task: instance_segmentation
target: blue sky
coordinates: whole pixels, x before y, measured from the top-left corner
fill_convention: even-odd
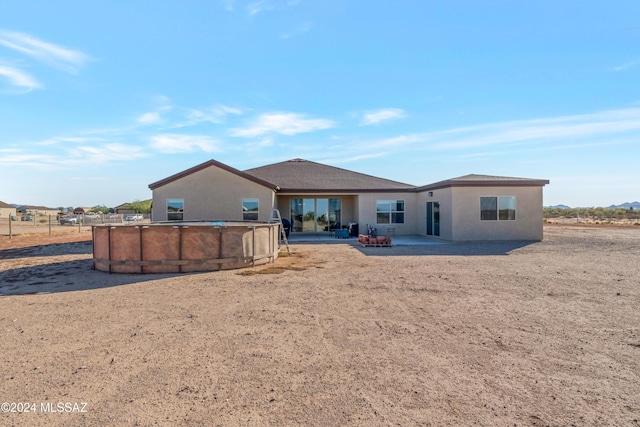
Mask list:
[[[298,157],[412,184],[422,185],[470,173],[551,179],[544,191],[544,205],[605,206],[640,199],[640,4],[636,1],[473,1],[201,0],[71,1],[28,0],[3,4],[0,11],[0,200],[10,203],[62,206],[114,205],[152,197],[148,184],[213,158],[241,170]]]

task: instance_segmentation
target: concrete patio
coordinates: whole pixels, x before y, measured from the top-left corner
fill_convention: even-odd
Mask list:
[[[288,239],[289,243],[324,243],[328,244],[333,243],[338,243],[358,244],[358,240],[357,237],[342,238],[337,238],[328,233],[291,233]],[[450,242],[429,236],[413,235],[399,235],[401,236],[391,237],[392,241],[391,242],[392,246],[405,246],[428,245],[433,245],[450,244]]]

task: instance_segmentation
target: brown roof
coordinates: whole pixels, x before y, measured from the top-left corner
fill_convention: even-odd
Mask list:
[[[212,166],[217,167],[281,193],[323,193],[327,192],[340,193],[389,192],[418,192],[454,186],[543,186],[549,183],[549,180],[494,176],[471,174],[419,187],[412,185],[301,159],[290,160],[241,171],[213,159],[148,185],[151,190],[155,189],[194,173]]]
[[[442,181],[415,188],[418,192],[456,186],[463,186],[467,187],[474,186],[481,186],[485,187],[490,186],[542,186],[549,184],[549,180],[511,177],[471,174]]]
[[[244,172],[257,178],[277,184],[279,188],[278,192],[332,192],[407,191],[416,187],[408,184],[381,178],[340,168],[301,159],[294,159],[247,170]]]
[[[57,208],[53,208],[41,206],[27,205],[22,205],[18,207],[31,210],[53,210],[57,211],[58,210]]]
[[[79,206],[80,207],[76,207],[73,211],[75,213],[86,213],[91,212],[93,208],[89,207],[85,207]]]
[[[0,201],[0,208],[15,208],[15,207],[4,202]]]

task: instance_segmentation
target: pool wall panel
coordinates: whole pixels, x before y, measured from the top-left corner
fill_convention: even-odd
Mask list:
[[[94,269],[114,273],[178,273],[235,269],[272,262],[277,258],[279,247],[279,224],[257,224],[236,223],[222,227],[210,226],[205,223],[188,224],[154,224],[142,226],[93,226]]]

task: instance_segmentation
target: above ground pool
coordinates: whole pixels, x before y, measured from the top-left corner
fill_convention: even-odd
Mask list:
[[[179,273],[224,270],[248,267],[275,261],[278,256],[280,228],[280,223],[239,222],[225,221],[209,221],[205,222],[155,223],[140,225],[98,225],[92,227],[94,269],[111,273]]]

